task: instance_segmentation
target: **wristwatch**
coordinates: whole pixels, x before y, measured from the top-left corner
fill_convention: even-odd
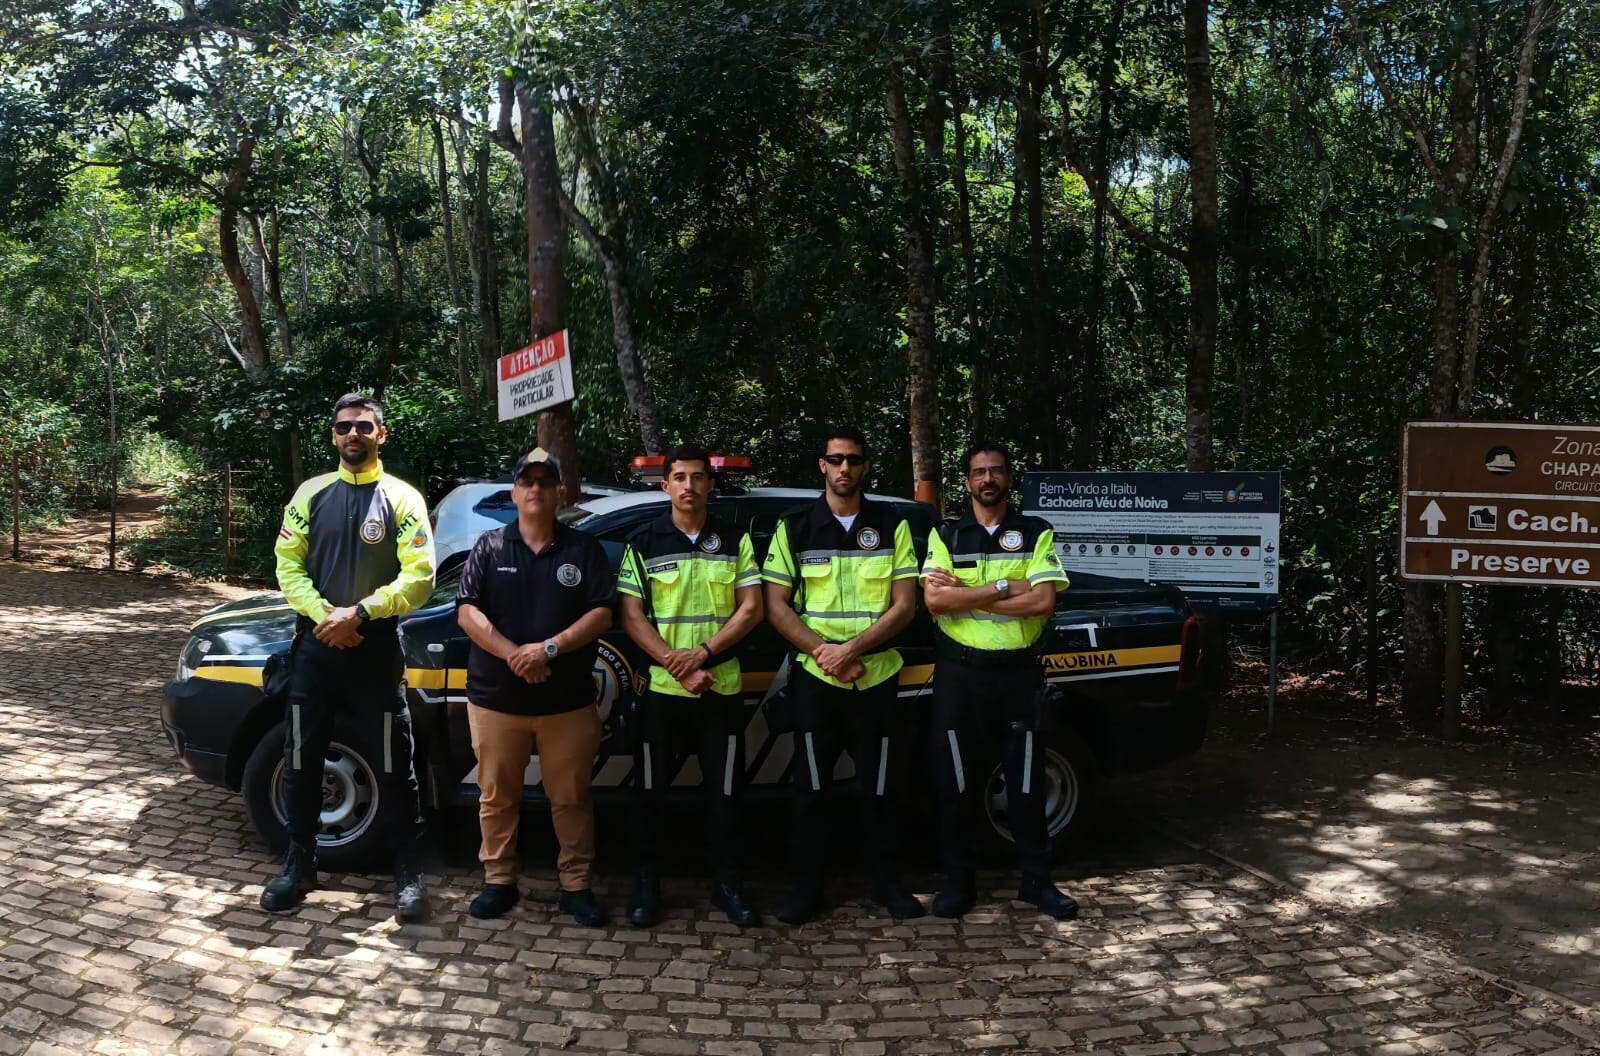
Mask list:
[[[997,592],[1004,595],[1008,592],[1010,585],[1007,579],[1002,578],[994,582],[994,587]]]
[[[544,653],[547,659],[554,659],[558,654],[559,650],[553,639],[547,639],[544,643]]]
[[[369,611],[363,603],[359,602],[354,607],[355,613],[361,621],[368,621],[371,617]]]

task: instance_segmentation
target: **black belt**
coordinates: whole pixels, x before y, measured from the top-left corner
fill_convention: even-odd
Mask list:
[[[972,667],[986,669],[1019,669],[1038,664],[1037,651],[1033,648],[1004,650],[980,649],[961,644],[941,631],[936,635],[936,651],[938,659],[951,661]]]

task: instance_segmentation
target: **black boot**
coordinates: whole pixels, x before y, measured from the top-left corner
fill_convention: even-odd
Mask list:
[[[871,895],[872,899],[882,905],[894,919],[912,919],[924,916],[926,911],[920,901],[905,888],[898,876],[891,874],[881,874],[873,880]]]
[[[397,862],[395,874],[396,906],[396,919],[402,923],[415,923],[425,921],[432,911],[427,895],[422,872],[408,862]]]
[[[948,874],[944,883],[932,902],[932,914],[945,918],[960,918],[972,909],[976,900],[974,875],[970,872]]]
[[[741,883],[736,879],[725,879],[714,883],[711,892],[711,901],[714,906],[724,912],[730,922],[741,928],[759,926],[760,922],[759,914],[745,899]]]
[[[797,882],[778,904],[773,913],[783,923],[797,926],[809,922],[823,907],[823,891],[820,877],[808,877]]]
[[[520,895],[515,884],[494,884],[486,883],[479,895],[473,900],[469,907],[469,914],[478,919],[496,919],[503,915],[518,902]]]
[[[563,890],[558,899],[558,907],[561,912],[572,915],[576,923],[585,927],[601,927],[607,923],[607,914],[605,909],[598,901],[590,887],[571,891]]]
[[[640,870],[636,875],[633,891],[628,904],[627,919],[632,926],[644,928],[654,926],[660,920],[660,888],[658,875],[650,870]]]
[[[318,880],[315,854],[312,849],[296,844],[291,844],[286,854],[282,871],[266,885],[260,898],[260,908],[270,912],[283,912],[294,908],[302,902],[306,893],[316,888]]]
[[[1079,908],[1075,901],[1055,887],[1048,876],[1024,876],[1018,890],[1018,899],[1032,904],[1047,914],[1058,920],[1071,920],[1077,917]]]

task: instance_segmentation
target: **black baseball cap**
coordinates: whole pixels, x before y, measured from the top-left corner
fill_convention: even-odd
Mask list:
[[[560,483],[562,479],[561,469],[559,461],[556,457],[541,447],[536,447],[520,457],[516,463],[512,472],[512,477],[514,481],[520,478],[524,470],[530,466],[544,466],[556,482]]]

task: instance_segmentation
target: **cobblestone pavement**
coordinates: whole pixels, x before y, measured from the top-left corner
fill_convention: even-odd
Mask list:
[[[552,1053],[606,1051],[713,1054],[997,1052],[1096,1052],[1132,1056],[1189,1053],[1568,1053],[1597,1051],[1591,1027],[1561,1006],[1536,1004],[1461,972],[1453,961],[1375,933],[1242,872],[1163,847],[1079,864],[1066,882],[1085,907],[1083,920],[1061,925],[1008,900],[988,901],[960,924],[934,920],[897,924],[854,902],[808,928],[736,930],[712,918],[703,899],[650,932],[572,927],[551,913],[548,871],[507,921],[474,922],[462,912],[476,880],[464,867],[432,878],[441,911],[432,925],[399,927],[391,920],[387,879],[338,875],[296,915],[269,918],[254,903],[272,863],[248,831],[237,797],[190,778],[171,756],[156,726],[157,699],[188,621],[217,597],[132,577],[43,571],[0,563],[0,815],[0,1053]]]

